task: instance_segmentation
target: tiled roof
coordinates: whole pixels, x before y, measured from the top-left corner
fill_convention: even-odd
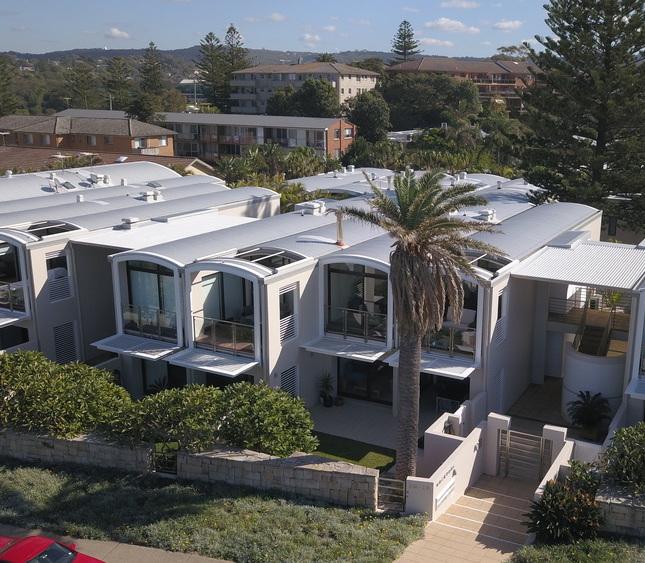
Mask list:
[[[458,73],[507,74],[528,74],[530,63],[526,62],[483,60],[465,60],[443,57],[423,57],[423,58],[394,65],[388,68],[389,71],[398,72],[435,72]]]
[[[348,75],[378,76],[378,73],[341,63],[317,62],[297,64],[272,64],[260,65],[236,71],[234,74],[262,73],[267,74],[275,74],[279,73],[292,74],[325,74]]]

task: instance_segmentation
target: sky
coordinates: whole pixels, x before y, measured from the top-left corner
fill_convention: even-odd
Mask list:
[[[76,48],[141,48],[153,40],[162,50],[193,46],[210,31],[221,37],[232,22],[243,35],[247,48],[328,52],[360,49],[390,51],[392,37],[403,18],[411,22],[426,54],[453,56],[489,56],[501,45],[512,45],[547,33],[543,0],[315,0],[23,0],[0,0],[0,51],[10,50],[35,53]]]

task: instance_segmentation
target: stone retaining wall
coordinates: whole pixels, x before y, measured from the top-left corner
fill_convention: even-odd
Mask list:
[[[25,461],[35,461],[54,464],[63,463],[70,463],[116,469],[141,473],[151,471],[151,448],[143,446],[129,447],[113,444],[86,436],[67,440],[2,430],[0,434],[0,454]]]
[[[312,499],[347,506],[365,507],[376,510],[377,503],[378,471],[344,462],[334,461],[309,454],[297,453],[287,458],[280,458],[254,451],[232,448],[219,448],[212,451],[198,454],[188,454],[181,451],[178,457],[178,476],[184,479],[209,482],[216,481],[266,490],[274,490],[302,496]]]
[[[612,534],[644,538],[645,534],[645,496],[634,496],[612,487],[603,486],[599,489],[596,499],[603,517],[602,531]]]

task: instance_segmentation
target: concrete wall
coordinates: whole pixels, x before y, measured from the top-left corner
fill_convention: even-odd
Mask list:
[[[264,490],[273,490],[306,497],[312,499],[347,506],[365,507],[375,511],[377,503],[378,471],[344,462],[337,462],[307,454],[297,453],[288,458],[280,458],[257,452],[235,448],[219,448],[213,451],[196,454],[189,454],[181,452],[178,457],[178,477],[183,479],[208,482],[217,481]]]
[[[0,430],[0,454],[24,461],[58,464],[59,463],[70,463],[144,473],[150,471],[151,448],[146,446],[128,447],[116,445],[86,437],[82,437],[66,440],[51,438],[28,433],[21,433],[4,430]]]
[[[547,483],[552,480],[556,480],[560,473],[561,466],[569,465],[569,461],[572,459],[575,446],[575,442],[572,440],[566,440],[564,444],[557,453],[554,460],[542,479],[535,492],[534,496],[534,500],[539,500],[542,496]]]
[[[607,486],[601,486],[596,497],[596,501],[600,509],[603,521],[600,528],[602,532],[624,536],[645,538],[645,496],[634,496],[620,489]]]

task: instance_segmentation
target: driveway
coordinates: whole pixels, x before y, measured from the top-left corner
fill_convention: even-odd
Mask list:
[[[169,552],[158,549],[126,544],[110,541],[86,540],[78,540],[63,536],[64,541],[70,541],[76,544],[79,551],[100,559],[108,563],[228,563],[223,560],[209,558],[194,554],[190,554]],[[24,536],[28,535],[41,534],[51,537],[58,537],[53,534],[37,530],[32,531],[0,524],[0,535]]]

